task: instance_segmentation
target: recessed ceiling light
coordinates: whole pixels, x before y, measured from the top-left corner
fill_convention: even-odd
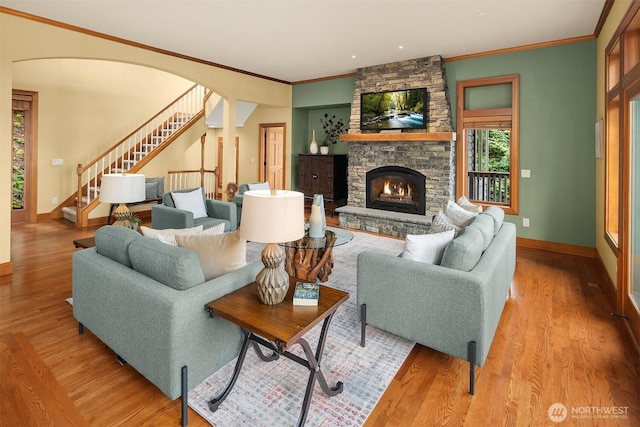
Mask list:
[[[356,55],[353,55],[351,56],[353,60],[354,59],[356,58]]]
[[[479,17],[483,17],[487,15],[487,13],[485,12],[479,12],[478,15]]]
[[[397,47],[400,49],[401,49],[405,48],[401,45]]]

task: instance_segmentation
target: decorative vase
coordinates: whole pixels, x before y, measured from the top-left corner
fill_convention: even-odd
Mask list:
[[[317,154],[318,150],[318,145],[316,141],[315,130],[314,128],[312,131],[312,140],[310,146],[310,153],[313,154]]]
[[[320,206],[316,205],[311,205],[311,213],[309,219],[309,238],[319,238],[324,237],[324,232],[322,224],[322,218],[320,210]]]
[[[324,155],[328,154],[329,152],[329,146],[320,146],[320,153]]]
[[[312,205],[316,205],[320,207],[320,211],[322,219],[322,227],[323,231],[325,230],[326,226],[326,220],[323,196],[322,194],[314,194],[313,198]]]

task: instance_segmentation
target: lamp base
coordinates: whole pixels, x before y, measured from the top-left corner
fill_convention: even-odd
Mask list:
[[[133,223],[129,220],[131,213],[126,204],[121,203],[113,212],[113,216],[115,220],[112,225],[119,226],[123,226],[129,228],[133,228]]]
[[[257,286],[258,296],[261,302],[268,305],[273,305],[278,304],[283,301],[287,293],[289,286],[289,276],[285,271],[282,264],[285,257],[284,251],[276,243],[269,243],[264,248],[261,255],[262,262],[265,266],[258,274],[255,281]]]

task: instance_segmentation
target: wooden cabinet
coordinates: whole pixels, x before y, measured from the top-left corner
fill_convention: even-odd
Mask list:
[[[344,154],[326,155],[300,154],[298,168],[298,191],[303,192],[306,197],[311,197],[315,194],[322,194],[324,199],[332,201],[342,200],[347,198],[347,155]]]

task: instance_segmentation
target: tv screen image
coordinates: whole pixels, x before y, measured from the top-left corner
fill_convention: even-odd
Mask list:
[[[361,117],[360,126],[361,130],[408,129],[426,129],[425,120],[427,113],[427,91],[425,87],[418,89],[411,89],[361,94]]]

